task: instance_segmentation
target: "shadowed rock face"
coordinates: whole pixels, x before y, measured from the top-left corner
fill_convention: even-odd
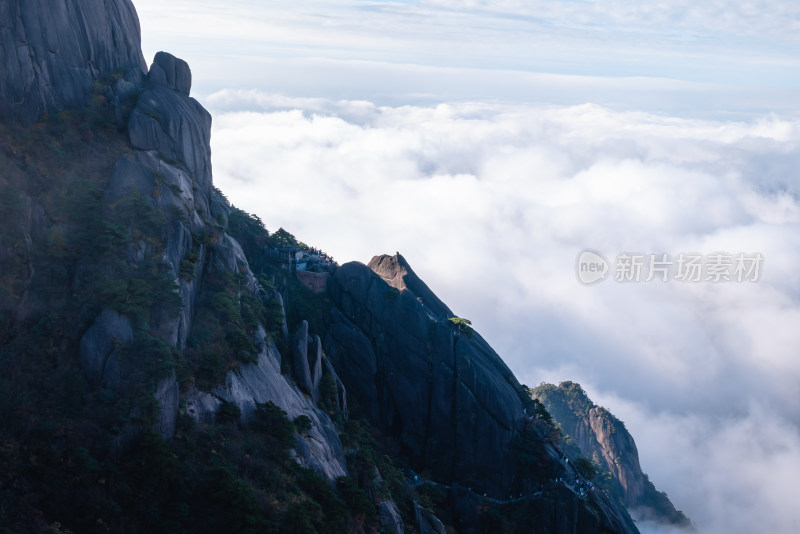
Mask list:
[[[169,230],[162,264],[174,277],[183,305],[177,317],[161,317],[151,325],[151,332],[173,346],[183,351],[192,324],[195,300],[200,287],[204,267],[237,273],[247,262],[239,244],[227,235],[221,237],[212,254],[208,254],[204,245],[194,242],[191,231],[201,231],[206,227],[208,219],[217,215],[213,210],[210,153],[210,114],[188,94],[191,88],[191,72],[186,62],[164,52],[158,52],[147,77],[142,77],[129,92],[141,95],[128,120],[128,133],[135,151],[117,161],[103,197],[106,204],[113,204],[135,190],[160,211],[177,210],[186,216],[184,221],[174,220]],[[112,337],[123,343],[130,342],[131,335],[123,336],[114,322],[109,320],[114,313],[110,310],[100,316],[81,342],[82,362],[89,378],[113,386],[121,371],[117,359],[106,347]],[[173,377],[158,384],[155,391],[161,412],[157,429],[165,438],[171,438],[175,430],[179,394],[177,381]],[[179,276],[181,263],[193,249],[197,253],[198,266],[189,279]],[[249,269],[245,269],[247,291],[256,292],[255,278]],[[133,251],[129,259],[133,263],[141,263],[146,255],[143,251]],[[99,361],[107,362],[106,368],[100,368]],[[69,81],[58,79],[59,87]],[[138,47],[138,22],[135,29]],[[84,8],[93,2],[83,2]]]
[[[373,257],[369,267],[353,261],[338,268],[327,287],[336,306],[331,313],[331,321],[324,347],[353,399],[373,422],[405,444],[414,468],[427,471],[435,482],[452,487],[451,498],[463,525],[477,525],[476,511],[484,502],[474,496],[481,494],[502,501],[513,493],[516,462],[511,441],[531,419],[523,411],[522,388],[502,360],[476,332],[461,332],[448,320],[453,314],[419,278],[401,255]],[[547,491],[521,505],[525,517],[533,519],[530,531],[553,534],[609,532],[634,533],[637,529],[621,509],[599,492],[583,499],[561,482],[552,483]],[[549,443],[542,443],[542,459],[555,474],[565,470],[561,454]],[[439,532],[436,525],[417,517],[420,531]]]
[[[348,387],[372,419],[400,438],[409,449],[419,468],[430,470],[438,481],[455,481],[492,493],[503,494],[512,482],[514,465],[507,448],[523,416],[523,407],[518,393],[519,385],[508,368],[479,335],[458,334],[446,319],[450,312],[416,276],[401,256],[374,258],[370,264],[378,267],[382,276],[360,263],[348,263],[337,270],[331,281],[330,291],[341,312],[333,312],[325,349]],[[412,287],[420,291],[422,297],[411,291]],[[396,284],[397,288],[390,286],[384,278]]]
[[[223,401],[237,404],[245,421],[259,403],[274,402],[292,417],[306,415],[312,422],[311,430],[298,437],[297,460],[331,479],[347,474],[345,455],[332,420],[314,405],[323,365],[339,385],[338,403],[342,413],[348,413],[344,382],[374,421],[402,440],[418,468],[429,470],[433,479],[446,483],[455,482],[505,499],[516,467],[508,448],[525,418],[519,385],[508,368],[479,335],[457,332],[448,320],[453,314],[416,275],[401,255],[375,257],[369,267],[354,263],[338,269],[329,289],[337,305],[324,344],[338,372],[323,354],[318,336],[309,341],[307,326],[298,339],[303,381],[300,388],[280,374],[280,356],[258,324],[258,362],[236,366],[211,392],[183,391],[173,371],[150,386],[160,409],[152,429],[168,440],[174,436],[179,407],[183,401],[197,421],[210,421]],[[126,126],[132,149],[118,160],[102,196],[107,207],[134,191],[170,221],[157,266],[174,280],[184,306],[177,315],[152,309],[150,333],[176,350],[184,351],[205,275],[220,272],[244,276],[240,291],[255,297],[258,285],[240,244],[221,230],[213,246],[199,237],[206,230],[224,228],[232,208],[213,191],[210,158],[210,115],[191,96],[191,71],[185,61],[160,51],[148,74],[140,51],[138,20],[130,0],[0,0],[0,52],[6,69],[0,79],[0,120],[28,124],[46,113],[83,108],[98,88],[116,109],[119,126]],[[118,350],[137,336],[129,318],[110,308],[88,321],[80,342],[80,362],[93,387],[116,388],[128,369]],[[560,495],[535,501],[539,531],[558,534],[570,532],[629,532],[613,518],[618,509],[600,510],[614,521],[596,514],[565,487]],[[154,244],[131,242],[126,252],[128,264],[143,263],[153,252]],[[397,508],[388,502],[381,507],[386,524],[400,533]],[[30,228],[50,225],[45,214],[29,207]],[[442,532],[443,524],[422,510],[429,526],[421,531]],[[132,441],[139,430],[129,425],[120,435]]]
[[[308,361],[309,329],[307,320],[303,320],[292,340],[291,348],[292,364],[294,375],[300,387],[307,393],[312,394],[314,390]]]
[[[101,312],[81,340],[79,353],[82,365],[90,382],[96,384],[102,382],[112,384],[116,382],[114,375],[117,368],[115,354],[120,350],[116,347],[117,343],[125,344],[131,342],[133,338],[133,332],[129,319],[112,310],[107,309]]]
[[[147,78],[148,89],[142,93],[129,119],[128,130],[132,144],[139,150],[153,152],[166,162],[185,168],[201,189],[211,188],[212,177],[210,155],[210,140],[211,116],[196,100],[188,96],[191,84],[191,71],[184,61],[164,52],[158,52]]]
[[[44,113],[84,107],[93,91],[94,81],[116,74],[132,73],[129,78],[140,79],[147,70],[140,48],[140,30],[138,17],[130,0],[5,0],[0,3],[0,61],[4,67],[0,80],[0,121],[16,120],[24,124],[32,123]]]

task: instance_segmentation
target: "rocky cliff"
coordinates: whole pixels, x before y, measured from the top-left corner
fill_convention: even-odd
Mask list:
[[[57,530],[63,521],[73,531],[172,531],[171,524],[199,532],[212,527],[214,519],[199,528],[187,514],[190,500],[220,507],[216,518],[242,517],[265,528],[306,518],[299,511],[253,503],[279,491],[294,499],[324,499],[314,476],[331,483],[349,474],[338,432],[329,416],[280,369],[281,358],[273,340],[282,340],[282,329],[265,310],[284,315],[280,293],[266,290],[255,276],[239,243],[226,232],[229,216],[240,215],[213,186],[210,155],[211,116],[191,95],[191,71],[186,62],[160,51],[148,70],[142,58],[137,14],[129,0],[0,1],[0,45],[5,71],[0,83],[0,208],[4,231],[0,237],[0,440],[4,448],[0,480],[0,522],[21,532]],[[164,501],[164,508],[143,518],[136,491]],[[192,449],[202,439],[211,444],[212,456],[199,464]],[[344,528],[347,516],[327,517],[323,513],[316,521]],[[153,480],[134,477],[137,463]],[[346,503],[335,501],[330,512],[346,512]],[[284,479],[265,491],[265,480]],[[171,463],[151,471],[148,464]],[[295,474],[292,464],[309,469]]]
[[[186,62],[160,51],[147,69],[140,52],[138,18],[129,0],[0,1],[0,45],[6,68],[0,87],[0,410],[0,521],[14,532],[344,532],[476,530],[547,532],[636,532],[626,513],[601,493],[586,495],[565,481],[570,470],[550,436],[554,429],[534,409],[514,375],[477,332],[451,321],[453,315],[399,255],[377,257],[367,266],[352,262],[333,271],[326,295],[309,292],[281,267],[262,221],[233,207],[213,185],[210,146],[211,115],[190,95],[192,75]]]
[[[658,522],[680,527],[690,527],[691,523],[683,513],[676,510],[666,495],[658,491],[641,468],[636,444],[623,423],[607,410],[594,404],[578,384],[571,382],[563,382],[557,386],[544,383],[533,390],[534,396],[541,401],[553,417],[561,424],[568,440],[578,449],[577,453],[591,460],[601,472],[607,474],[610,489],[631,512],[638,519]]]
[[[530,415],[525,391],[505,364],[477,332],[457,327],[452,313],[419,278],[401,255],[374,257],[368,266],[352,262],[337,269],[328,286],[335,307],[324,346],[348,389],[372,421],[402,442],[415,469],[426,472],[440,485],[451,489],[451,498],[467,528],[475,508],[492,503],[514,505],[514,495],[528,507],[516,513],[537,518],[541,532],[596,531],[636,531],[624,513],[600,496],[588,496],[588,501],[560,484],[569,470],[553,443],[544,437],[548,427]]]
[[[505,450],[523,419],[523,406],[518,392],[520,386],[511,372],[479,335],[459,334],[447,320],[451,313],[416,276],[401,256],[376,258],[369,264],[378,270],[356,263],[345,264],[337,270],[330,283],[330,292],[337,307],[326,341],[326,351],[353,395],[364,405],[372,420],[382,422],[402,439],[416,462],[431,470],[436,480],[455,481],[495,495],[502,495],[511,485],[514,474],[514,462]],[[420,290],[419,296],[408,287]]]
[[[141,52],[139,20],[130,0],[8,0],[0,3],[0,56],[3,66],[3,75],[0,79],[0,120],[31,124],[44,113],[57,112],[64,109],[79,109],[86,106],[95,89],[95,81],[116,78],[113,85],[109,84],[109,94],[125,95],[127,88],[140,81],[147,68]]]

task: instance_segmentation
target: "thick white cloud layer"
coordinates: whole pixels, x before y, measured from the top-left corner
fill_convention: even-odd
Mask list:
[[[642,462],[659,488],[666,488],[671,499],[690,513],[700,532],[726,533],[769,532],[796,532],[800,527],[800,517],[796,509],[796,487],[800,474],[800,434],[797,428],[772,410],[757,402],[752,403],[745,417],[719,415],[715,417],[692,415],[681,416],[667,412],[656,413],[642,410],[639,405],[606,396],[600,400],[615,407],[616,414],[625,420],[627,428],[635,434]],[[641,532],[660,533],[664,531],[656,525],[645,525]]]
[[[794,531],[800,515],[793,506],[792,483],[800,477],[800,408],[796,402],[800,380],[800,272],[800,181],[800,122],[767,115],[747,122],[690,120],[638,112],[616,112],[594,105],[566,107],[465,103],[424,106],[379,107],[369,102],[290,98],[258,92],[223,91],[204,101],[214,114],[213,146],[215,183],[241,208],[259,215],[272,231],[282,226],[343,261],[368,261],[373,254],[401,251],[426,281],[458,315],[468,317],[525,383],[576,379],[626,422],[640,445],[644,468],[704,532]],[[680,252],[762,253],[764,260],[757,283],[616,282],[610,278],[590,288],[579,283],[575,271],[576,254],[584,248],[596,249],[613,262],[619,253],[668,254],[674,259]]]

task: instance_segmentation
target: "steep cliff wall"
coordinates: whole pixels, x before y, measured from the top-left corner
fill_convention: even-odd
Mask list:
[[[504,363],[476,331],[460,328],[450,320],[453,314],[445,304],[421,281],[401,255],[374,257],[368,266],[357,263],[344,264],[334,273],[328,288],[335,304],[324,348],[362,411],[376,424],[403,442],[415,469],[427,471],[440,487],[449,487],[452,502],[459,515],[458,526],[472,528],[488,518],[487,509],[493,503],[506,507],[497,513],[531,532],[637,532],[625,513],[602,494],[582,495],[564,483],[569,469],[552,443],[548,442],[525,402],[524,390]]]
[[[7,0],[0,3],[0,55],[4,71],[0,79],[0,121],[16,120],[29,125],[44,113],[56,112],[63,109],[79,109],[85,107],[93,92],[95,81],[110,77],[127,78],[118,87],[139,81],[147,69],[141,52],[139,21],[132,3],[128,0]]]
[[[0,390],[0,523],[16,532],[73,531],[243,531],[243,525],[268,530],[306,519],[307,513],[291,508],[292,501],[328,501],[329,509],[313,518],[333,531],[344,531],[350,512],[328,484],[349,474],[337,430],[330,418],[279,370],[280,357],[267,336],[279,337],[283,319],[269,331],[266,309],[283,308],[278,292],[266,291],[256,279],[238,242],[225,232],[233,208],[212,185],[209,114],[191,95],[191,72],[186,62],[160,51],[148,72],[139,49],[139,26],[133,6],[126,0],[10,1],[0,1],[0,54],[5,60],[0,89]],[[266,503],[267,480],[271,499],[278,493],[286,499],[276,506]],[[41,425],[43,431],[31,435],[31,426]],[[185,409],[194,406],[195,423]]]
[[[206,273],[244,279],[233,298],[259,298],[260,289],[239,244],[223,231],[231,207],[213,190],[210,154],[211,115],[190,95],[192,75],[187,63],[163,51],[156,54],[149,72],[141,55],[139,20],[129,0],[56,0],[51,2],[10,0],[0,3],[0,56],[5,60],[3,77],[0,81],[0,121],[15,128],[67,110],[83,110],[93,97],[93,111],[102,112],[126,132],[121,136],[131,142],[106,178],[95,177],[97,208],[95,232],[113,229],[115,244],[107,247],[113,257],[102,258],[94,247],[84,247],[72,286],[75,292],[103,293],[80,311],[89,324],[77,342],[80,362],[91,387],[121,390],[132,375],[140,374],[148,353],[130,354],[144,343],[163,352],[183,353],[191,332]],[[46,261],[40,246],[54,232],[69,234],[72,228],[54,225],[55,216],[39,198],[42,188],[18,191],[16,184],[13,193],[30,206],[31,217],[22,226],[21,247],[13,246],[28,271],[18,299],[8,299],[8,314],[20,328],[37,311],[25,306],[38,262]],[[300,460],[334,478],[346,474],[341,450],[335,430],[327,416],[309,411],[316,425],[311,445],[299,447]],[[168,440],[174,436],[182,392],[175,372],[169,369],[150,384],[160,411],[152,427]],[[165,283],[167,302],[141,297],[153,291],[146,285]],[[255,388],[253,402],[280,401],[274,390],[270,396]],[[262,375],[283,383],[279,370],[261,366]],[[336,465],[330,467],[314,460],[325,455]],[[258,327],[243,335],[256,342]],[[300,410],[284,399],[287,408],[296,416]],[[131,296],[132,284],[139,286],[140,297]],[[286,384],[284,397],[297,388]],[[250,376],[242,371],[227,380]],[[122,100],[130,108],[122,113]],[[170,295],[169,280],[175,285]]]
[[[342,313],[335,313],[325,347],[348,388],[361,402],[373,420],[382,422],[401,438],[419,464],[431,469],[438,480],[455,481],[495,494],[503,494],[514,478],[514,461],[505,451],[523,417],[523,407],[518,392],[519,384],[501,360],[478,335],[459,334],[447,320],[444,304],[429,308],[430,296],[425,301],[406,287],[399,291],[365,265],[352,263],[339,267],[330,283],[330,292]],[[418,280],[410,269],[406,276],[412,286]]]
[[[433,482],[451,490],[450,523],[475,528],[489,504],[514,513],[521,528],[535,521],[535,532],[636,532],[626,515],[602,495],[584,497],[560,480],[565,467],[529,412],[520,385],[502,360],[476,332],[453,325],[450,311],[398,255],[377,257],[367,266],[351,262],[332,275],[328,295],[317,295],[314,305],[326,333],[324,342],[300,319],[291,324],[297,333],[289,339],[281,290],[289,298],[286,276],[270,272],[264,224],[232,207],[212,183],[209,113],[190,95],[192,75],[186,62],[160,51],[148,71],[141,55],[137,16],[129,0],[0,0],[0,53],[6,68],[0,81],[0,158],[6,172],[0,178],[0,338],[0,499],[0,522],[23,532],[74,531],[354,531],[384,526],[400,533],[412,524],[441,532],[444,524],[412,499],[398,507],[391,497],[406,498],[410,484],[389,460],[376,460],[372,437],[358,421],[345,421],[351,399],[384,434],[399,442],[415,467],[429,472]],[[253,229],[247,254],[231,230],[233,219]],[[399,489],[389,496],[376,465],[386,466]],[[521,459],[538,478],[520,477]],[[360,480],[352,480],[348,460],[357,464]],[[455,512],[471,520],[457,524]],[[250,267],[255,254],[261,269]],[[339,433],[351,440],[344,448]]]
[[[665,494],[657,491],[641,468],[635,441],[622,422],[607,410],[594,404],[578,384],[571,382],[563,382],[557,386],[544,383],[533,390],[534,396],[540,400],[551,414],[562,426],[564,431],[583,456],[593,461],[601,471],[609,474],[612,492],[617,494],[623,504],[638,518],[656,521],[689,528],[690,522],[682,512],[676,510]]]

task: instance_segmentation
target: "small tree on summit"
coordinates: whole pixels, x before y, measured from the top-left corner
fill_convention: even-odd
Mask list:
[[[458,333],[465,333],[468,337],[472,337],[473,331],[470,320],[465,318],[456,317],[452,317],[448,319],[452,324],[456,326]]]
[[[281,227],[268,238],[271,245],[275,247],[282,247],[291,246],[295,247],[299,246],[299,242],[297,240],[294,235],[285,230]]]

